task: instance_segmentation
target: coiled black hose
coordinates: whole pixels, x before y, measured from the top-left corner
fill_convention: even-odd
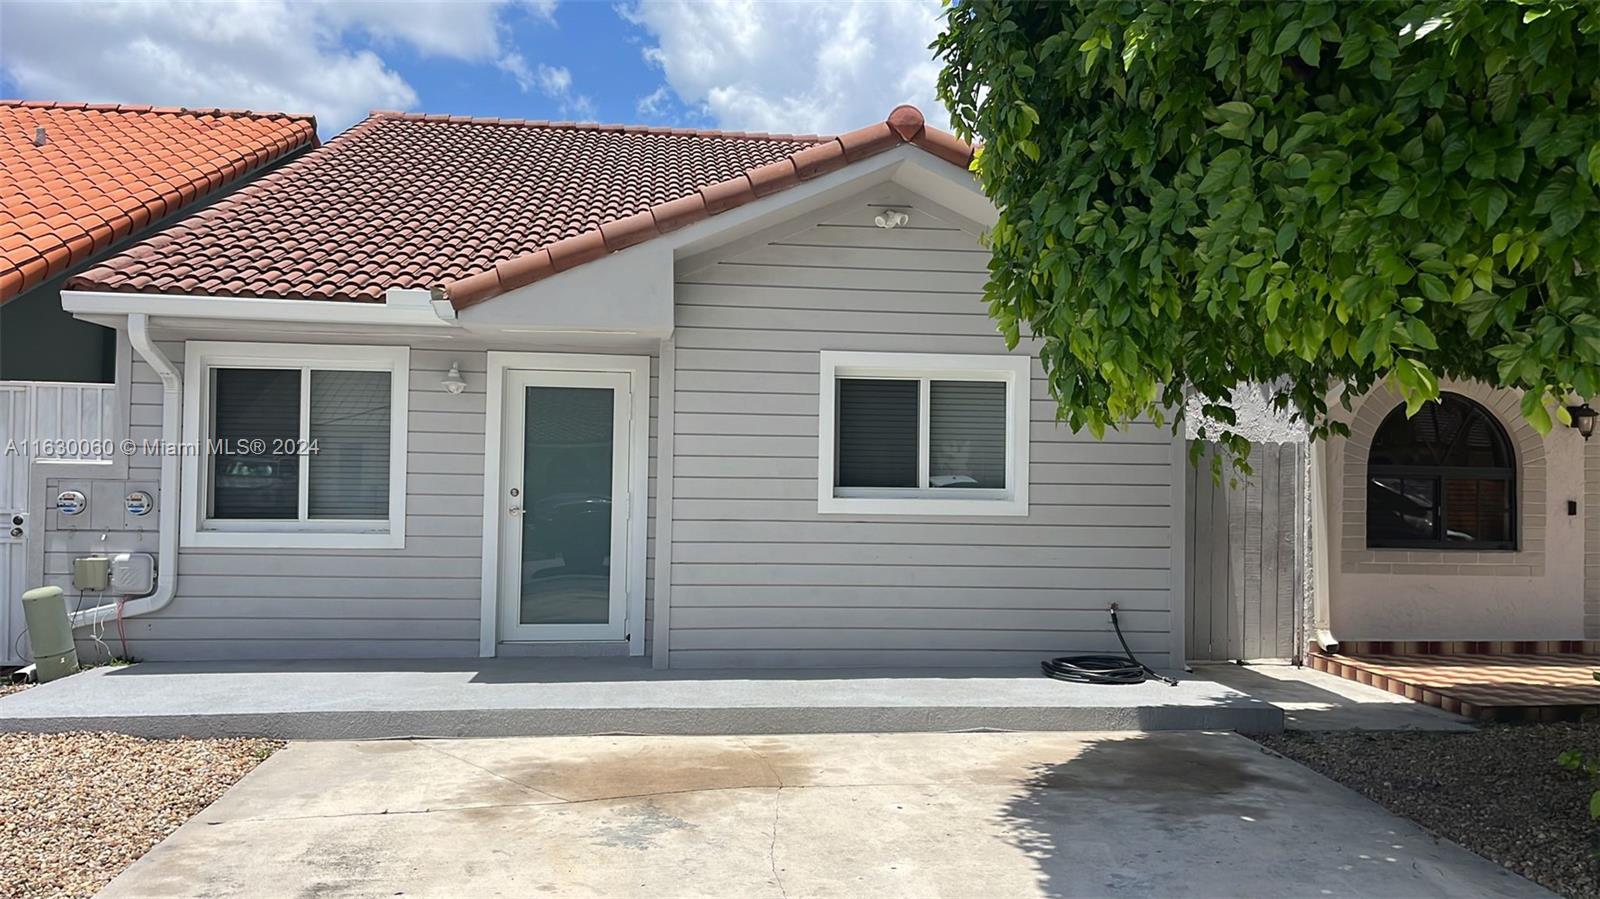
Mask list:
[[[1095,655],[1064,656],[1041,661],[1041,669],[1046,676],[1068,682],[1105,685],[1142,683],[1151,677],[1176,687],[1177,680],[1159,674],[1135,658],[1120,629],[1116,605],[1110,607],[1111,622],[1126,656],[1122,657]]]

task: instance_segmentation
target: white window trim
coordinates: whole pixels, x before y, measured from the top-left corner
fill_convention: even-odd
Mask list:
[[[818,475],[818,513],[831,514],[981,516],[1019,516],[1028,514],[1029,420],[1031,357],[1018,355],[958,355],[824,351],[820,353]],[[841,377],[938,380],[997,380],[1007,384],[1007,445],[1006,488],[1002,490],[955,490],[936,488],[835,488],[837,439],[836,381]],[[920,391],[919,444],[925,444],[929,423],[929,390]],[[928,454],[926,445],[919,445],[919,484],[927,481]]]
[[[405,539],[409,349],[405,347],[194,341],[185,344],[185,372],[183,474],[182,546],[189,547],[377,549],[404,547]],[[391,416],[389,514],[387,520],[242,521],[207,521],[208,468],[203,450],[210,431],[210,368],[290,368],[307,367],[348,371],[388,371],[391,376]],[[301,491],[309,486],[302,476]],[[301,408],[303,422],[309,410]]]

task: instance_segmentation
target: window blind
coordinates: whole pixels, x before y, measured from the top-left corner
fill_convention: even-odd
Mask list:
[[[309,454],[308,517],[315,519],[386,519],[389,514],[391,415],[390,373],[382,371],[345,371],[319,370],[310,372],[310,438],[316,450]]]
[[[935,380],[930,382],[929,433],[929,478],[931,487],[1004,489],[1006,485],[1006,384],[998,381],[969,381]]]
[[[295,519],[298,515],[299,464],[296,455],[254,451],[257,447],[271,451],[276,443],[295,440],[299,436],[300,370],[218,368],[213,370],[212,394],[215,414],[211,435],[216,444],[211,451],[211,516],[220,519]]]
[[[837,487],[916,487],[918,467],[919,380],[840,378],[837,383]]]

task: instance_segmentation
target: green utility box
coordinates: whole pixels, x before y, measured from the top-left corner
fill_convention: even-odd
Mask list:
[[[22,604],[38,681],[44,683],[78,672],[79,664],[61,588],[50,586],[32,589],[22,595]]]

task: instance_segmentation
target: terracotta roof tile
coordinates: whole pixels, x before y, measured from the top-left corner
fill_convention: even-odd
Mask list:
[[[0,245],[10,249],[0,270],[0,303],[76,265],[181,206],[201,198],[256,167],[298,149],[316,145],[315,120],[309,116],[239,111],[156,109],[145,106],[0,100],[0,184],[5,206],[0,215]],[[35,146],[36,128],[45,130],[45,144]]]
[[[955,138],[924,128],[920,111],[902,106],[884,122],[839,138],[556,123],[380,111],[318,148],[77,276],[68,285],[74,289],[259,296],[380,303],[389,288],[430,288],[460,308],[596,259],[907,142],[921,145],[931,134],[943,137],[928,148],[953,162],[964,146],[966,165],[972,149]]]

